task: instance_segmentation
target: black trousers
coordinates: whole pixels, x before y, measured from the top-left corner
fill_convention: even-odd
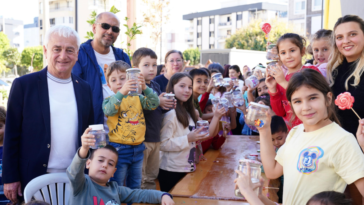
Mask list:
[[[159,173],[158,178],[160,186],[161,191],[165,192],[169,192],[187,173],[183,172],[172,172],[161,169],[159,169]]]

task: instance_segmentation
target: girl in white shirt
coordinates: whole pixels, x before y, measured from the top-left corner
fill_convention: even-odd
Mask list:
[[[161,143],[160,147],[161,153],[161,163],[158,178],[160,185],[162,191],[168,192],[188,173],[196,170],[195,159],[196,141],[203,141],[215,136],[219,128],[218,124],[221,117],[225,112],[224,107],[216,111],[209,127],[209,134],[200,134],[202,129],[193,130],[198,119],[193,103],[192,91],[193,83],[192,77],[186,73],[176,73],[170,79],[166,89],[167,93],[173,92],[177,101],[177,105],[175,109],[169,111],[165,114],[162,122],[161,137]]]
[[[364,195],[364,156],[357,141],[353,135],[341,128],[335,113],[335,107],[331,90],[325,78],[317,71],[310,69],[306,69],[297,73],[290,79],[286,92],[287,98],[292,108],[293,114],[297,116],[303,123],[293,128],[288,135],[285,143],[276,154],[272,141],[270,126],[270,117],[268,113],[266,125],[259,129],[261,146],[261,156],[266,176],[270,179],[276,179],[284,174],[284,179],[283,204],[306,204],[309,199],[315,194],[324,191],[332,191],[343,192],[348,184],[354,183],[363,197]]]

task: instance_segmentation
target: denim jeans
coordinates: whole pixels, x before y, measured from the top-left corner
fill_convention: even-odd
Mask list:
[[[126,187],[129,187],[131,189],[141,189],[142,173],[143,158],[144,156],[143,151],[145,150],[145,146],[143,142],[139,145],[127,145],[110,142],[109,144],[115,147],[118,151],[119,157],[118,155],[117,169],[114,176],[109,180],[117,182],[119,186],[123,186],[126,181]]]

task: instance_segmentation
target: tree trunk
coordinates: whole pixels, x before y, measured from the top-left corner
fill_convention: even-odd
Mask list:
[[[17,65],[14,65],[15,77],[18,77],[17,69]]]

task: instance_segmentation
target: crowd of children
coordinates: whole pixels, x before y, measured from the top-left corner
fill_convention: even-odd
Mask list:
[[[167,52],[165,59],[166,66],[157,64],[157,55],[152,49],[140,48],[132,55],[132,66],[122,61],[113,62],[105,71],[106,85],[112,93],[105,97],[102,108],[107,119],[108,143],[105,147],[91,151],[89,147],[95,144],[94,136],[88,133],[92,130],[87,128],[81,139],[82,143],[67,171],[71,184],[71,204],[91,204],[150,203],[175,204],[168,193],[187,173],[194,172],[199,161],[204,159],[203,155],[209,148],[218,149],[223,145],[229,134],[260,135],[261,158],[266,176],[270,179],[280,179],[282,183],[278,194],[283,204],[352,204],[342,193],[348,184],[354,184],[364,197],[364,121],[359,122],[351,110],[336,110],[334,102],[335,97],[346,90],[353,95],[358,103],[363,101],[364,87],[363,73],[364,69],[364,21],[358,17],[349,15],[341,18],[336,23],[333,31],[323,29],[314,34],[308,45],[314,58],[306,64],[302,63],[306,52],[306,40],[297,34],[287,33],[281,36],[276,43],[278,57],[276,66],[268,66],[264,72],[257,68],[251,70],[246,64],[241,68],[237,65],[225,65],[225,69],[219,63],[212,63],[206,68],[193,69],[184,73],[183,56],[181,52],[174,50]],[[276,204],[261,194],[263,182],[253,185],[251,181],[250,172],[244,173],[236,171],[239,176],[234,182],[251,205]],[[252,102],[267,106],[271,109],[266,113],[267,121],[263,127],[257,127],[246,124],[247,109]],[[227,109],[215,105],[211,102],[217,98],[221,99],[234,92],[239,92],[246,101],[239,107],[231,106]],[[231,79],[238,79],[236,84],[230,79],[230,84],[223,86],[215,86],[211,76],[217,72]],[[141,70],[138,79],[127,79],[126,70],[133,67]],[[0,149],[2,149],[3,132],[5,121],[5,113],[0,108]],[[244,85],[244,80],[255,74],[259,81],[255,87]],[[204,132],[205,127],[195,128],[198,120],[206,120],[210,123],[208,131]],[[354,102],[354,108],[360,116],[364,116],[364,107]],[[165,98],[165,94],[173,94],[174,99]],[[161,191],[157,191],[156,182],[158,178]],[[258,196],[253,192],[257,188],[261,190]],[[88,175],[84,175],[84,167],[88,168]],[[128,92],[140,92],[136,95],[129,95]]]

